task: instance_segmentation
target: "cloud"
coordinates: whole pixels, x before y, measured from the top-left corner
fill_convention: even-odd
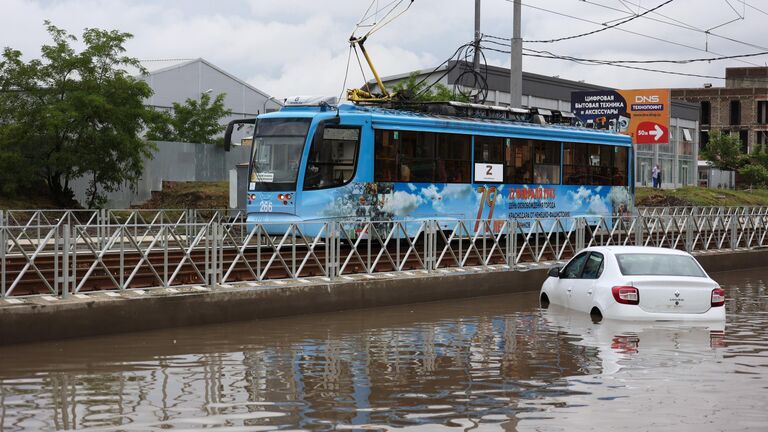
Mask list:
[[[464,184],[447,184],[442,191],[442,196],[446,199],[454,199],[458,200],[467,198],[472,196],[474,190],[472,185]]]
[[[397,216],[407,216],[418,208],[423,203],[423,199],[418,195],[412,194],[402,191],[397,191],[384,203],[383,210],[386,212],[391,213]]]
[[[303,93],[337,95],[341,92],[349,53],[348,39],[371,2],[355,0],[336,0],[330,5],[326,2],[299,0],[231,0],[225,6],[205,0],[166,1],[142,0],[3,0],[3,12],[0,16],[0,39],[4,45],[22,50],[28,58],[39,56],[40,44],[51,42],[41,23],[45,18],[79,36],[85,27],[116,29],[134,34],[135,38],[127,43],[128,55],[143,59],[205,58],[228,72],[277,97]],[[710,53],[704,51],[705,34],[641,17],[620,28],[653,36],[655,40],[613,29],[591,36],[558,43],[553,53],[595,59],[679,59],[713,56],[717,53],[753,52],[755,48],[714,36],[720,33],[736,40],[759,44],[765,22],[757,11],[747,8],[743,19],[711,31],[707,45]],[[371,36],[366,46],[380,74],[386,76],[436,66],[473,37],[473,3],[465,0],[444,0],[439,2],[414,2],[406,13]],[[621,88],[698,86],[713,79],[675,76],[604,66],[590,66],[559,60],[525,57],[523,66],[526,71]],[[545,7],[563,14],[563,16],[526,7],[523,12],[523,31],[525,39],[547,39],[593,30],[601,26],[565,17],[571,15],[602,23],[626,17],[626,11],[614,11],[592,4],[567,0],[550,0]],[[710,28],[736,17],[726,2],[711,2],[701,9],[701,0],[677,0],[661,9],[665,15],[685,17],[686,23],[697,28]],[[482,29],[485,34],[509,37],[512,14],[511,2],[498,1],[482,3]],[[665,65],[659,69],[723,76],[725,67],[749,65],[736,60],[689,65]],[[352,54],[346,87],[354,87],[364,82],[357,61]],[[490,65],[509,66],[509,55],[485,50]],[[757,57],[746,61],[762,65],[767,57]],[[363,61],[366,79],[372,76]],[[361,27],[355,33],[360,35],[367,30]],[[383,10],[373,20],[383,18]]]
[[[427,203],[430,203],[434,210],[441,211],[444,209],[443,197],[438,191],[436,186],[434,184],[422,189],[421,193]]]
[[[414,191],[418,188],[412,183],[407,183],[407,186],[412,193]]]
[[[581,185],[576,192],[568,191],[571,196],[571,200],[573,203],[573,209],[579,209],[583,205],[584,201],[588,200],[591,194],[591,190]]]
[[[598,195],[594,195],[589,199],[589,203],[588,212],[591,214],[609,215],[610,211],[602,198]]]

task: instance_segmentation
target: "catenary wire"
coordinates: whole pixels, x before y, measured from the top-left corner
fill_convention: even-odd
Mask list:
[[[636,14],[613,24],[607,25],[603,23],[603,27],[589,32],[563,37],[553,39],[541,40],[528,40],[523,42],[530,43],[553,43],[568,40],[579,38],[599,33],[611,29],[632,21],[656,10],[670,3],[675,0],[668,0],[640,14]]]
[[[641,18],[687,30],[700,33],[706,36],[720,39],[743,45],[752,47],[757,49],[768,50],[768,47],[755,44],[726,36],[691,25],[682,21],[657,12],[652,13],[670,21],[666,21],[648,16],[644,16]],[[606,9],[619,12],[625,13],[624,10],[590,0],[576,0],[582,2]],[[624,4],[628,4],[642,9],[646,9],[642,5],[625,0],[619,0]]]
[[[695,50],[722,56],[724,54],[677,42],[625,29],[620,27],[617,27],[612,29],[619,31],[647,38],[661,42]],[[526,7],[561,16],[597,25],[601,25],[601,23],[584,18],[579,17],[531,5],[527,3],[522,3]],[[760,66],[762,65],[744,60],[736,60],[754,66]],[[499,38],[502,40],[512,40],[508,38]],[[514,0],[504,0],[511,3]]]

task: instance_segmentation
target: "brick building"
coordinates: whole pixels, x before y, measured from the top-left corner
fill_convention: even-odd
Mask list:
[[[726,68],[726,87],[714,87],[707,85],[703,88],[686,88],[672,89],[672,98],[695,103],[700,105],[700,146],[705,146],[708,141],[710,132],[717,131],[737,135],[742,143],[742,149],[745,153],[753,151],[759,143],[768,145],[768,67]]]

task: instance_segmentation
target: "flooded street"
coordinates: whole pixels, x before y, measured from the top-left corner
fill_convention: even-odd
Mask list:
[[[726,326],[694,327],[675,324],[592,323],[587,316],[556,309],[540,310],[534,293],[171,330],[0,348],[0,431],[39,430],[98,430],[121,431],[181,430],[254,431],[278,429],[503,430],[567,431],[582,430],[765,431],[768,426],[768,268],[712,275],[728,291]]]

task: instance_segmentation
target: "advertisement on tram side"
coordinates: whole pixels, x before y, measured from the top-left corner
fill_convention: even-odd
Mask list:
[[[576,117],[578,125],[589,128],[610,130],[631,136],[633,144],[669,144],[670,102],[670,89],[640,89],[638,90],[611,90],[601,91],[571,92],[571,110]]]
[[[510,185],[498,184],[492,185],[405,183],[354,183],[329,193],[325,192],[306,194],[305,210],[319,218],[356,218],[377,221],[404,220],[426,218],[440,218],[465,220],[560,218],[591,216],[623,216],[632,211],[633,200],[629,188],[624,186],[546,185]]]

